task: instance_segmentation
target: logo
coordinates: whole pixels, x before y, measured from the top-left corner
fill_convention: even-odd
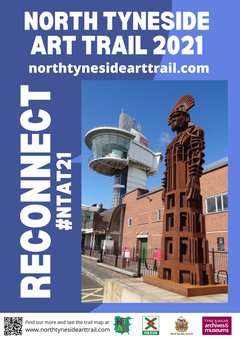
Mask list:
[[[188,322],[184,317],[180,316],[177,320],[176,322],[175,320],[175,328],[177,331],[178,332],[183,333],[187,331],[188,329]]]
[[[142,335],[159,335],[159,316],[143,316],[142,319]]]
[[[129,329],[131,317],[124,317],[116,316],[114,326],[115,332],[122,334],[127,333],[129,334],[130,329]]]
[[[202,320],[202,334],[205,335],[231,335],[232,333],[232,328],[231,317],[216,317],[213,316],[209,317],[203,317]]]

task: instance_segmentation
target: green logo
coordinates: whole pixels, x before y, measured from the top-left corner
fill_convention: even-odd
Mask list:
[[[129,328],[130,324],[131,326],[130,321],[131,317],[124,317],[116,316],[115,318],[115,322],[114,326],[115,332],[122,334],[127,333],[129,334],[130,329]]]
[[[142,335],[159,335],[159,316],[143,316],[142,319]]]

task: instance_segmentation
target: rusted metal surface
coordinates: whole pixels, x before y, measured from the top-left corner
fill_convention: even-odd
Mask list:
[[[204,285],[213,283],[212,267],[209,263],[208,250],[208,242],[206,238],[205,221],[202,209],[202,198],[200,192],[200,178],[202,174],[204,159],[204,130],[190,122],[190,116],[188,111],[195,105],[194,98],[189,95],[185,95],[178,100],[169,116],[168,125],[171,125],[171,130],[176,132],[175,138],[171,141],[166,150],[165,161],[166,169],[163,180],[163,199],[165,203],[165,211],[162,242],[162,259],[159,271],[159,278],[169,280],[179,283],[189,283],[195,285]]]

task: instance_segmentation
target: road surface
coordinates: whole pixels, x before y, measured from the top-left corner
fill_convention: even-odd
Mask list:
[[[83,273],[82,274],[82,303],[101,303],[103,300],[103,287],[98,283]]]

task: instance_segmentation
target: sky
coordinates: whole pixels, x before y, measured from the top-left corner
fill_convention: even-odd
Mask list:
[[[171,130],[167,123],[169,114],[172,108],[179,98],[185,94],[189,94],[193,96],[195,100],[195,106],[190,110],[191,122],[203,128],[205,132],[205,166],[227,156],[227,81],[82,81],[82,153],[81,157],[82,167],[82,204],[90,205],[103,203],[104,207],[111,208],[112,194],[113,178],[95,173],[88,166],[88,161],[92,154],[85,144],[84,138],[86,133],[93,128],[106,125],[118,126],[119,114],[123,111],[133,117],[140,123],[142,128],[141,132],[148,138],[150,147],[154,151],[160,151],[165,155],[166,146],[172,139],[176,135]],[[147,189],[151,189],[160,185],[164,169],[164,160],[160,166],[159,172],[154,176],[148,178],[148,182]]]

